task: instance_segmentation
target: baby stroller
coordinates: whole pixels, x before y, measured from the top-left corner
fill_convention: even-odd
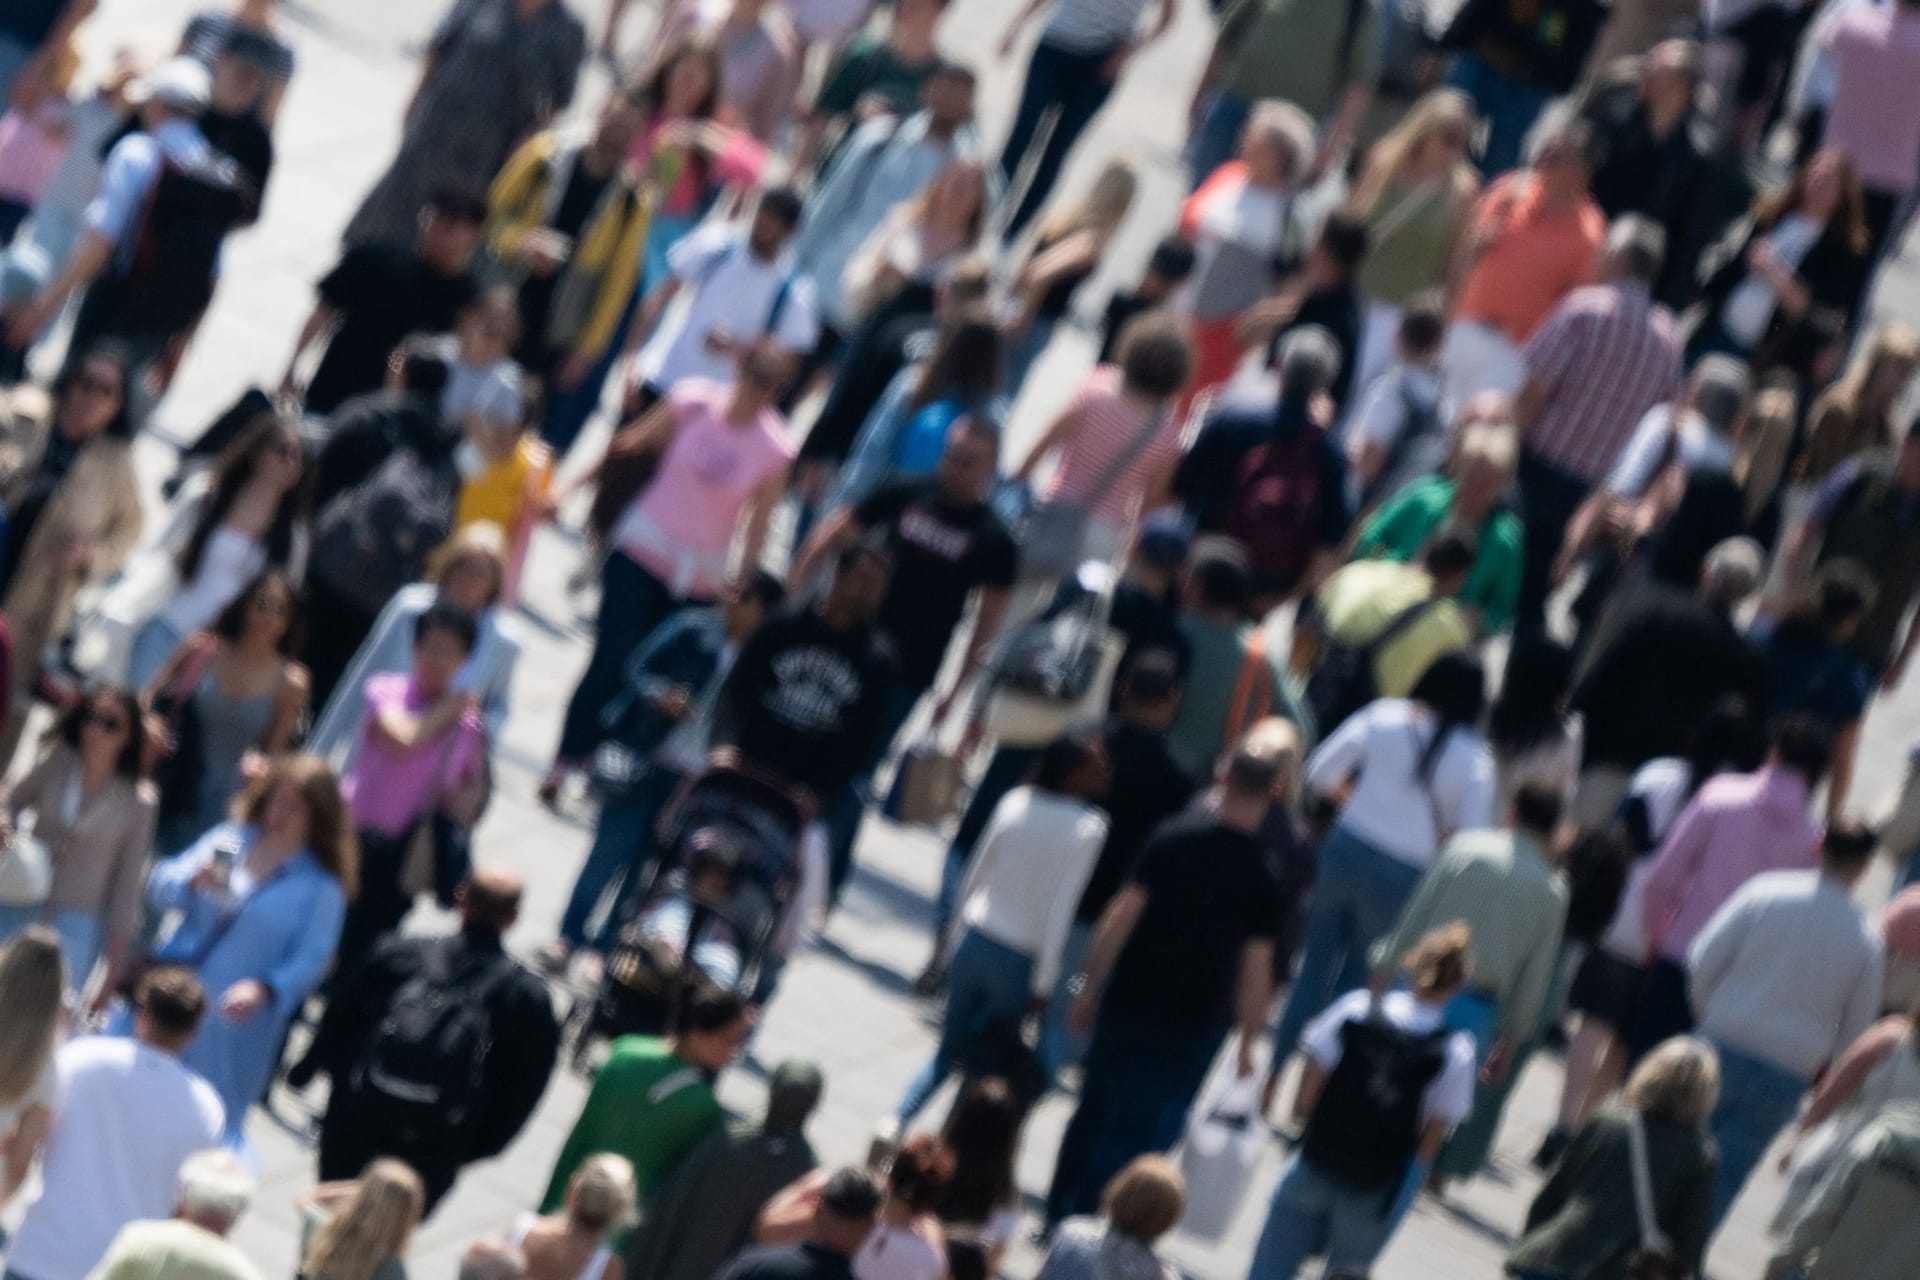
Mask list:
[[[783,781],[719,752],[701,775],[689,781],[667,811],[660,826],[659,852],[626,895],[627,908],[596,992],[577,1001],[568,1018],[572,1064],[583,1070],[596,1041],[632,1034],[661,1035],[672,1025],[681,997],[704,982],[751,997],[757,986],[768,946],[784,920],[799,879],[799,847],[808,819],[803,801]]]

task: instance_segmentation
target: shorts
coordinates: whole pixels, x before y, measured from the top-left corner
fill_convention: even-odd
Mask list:
[[[1588,951],[1576,972],[1569,990],[1569,1008],[1611,1026],[1619,1035],[1632,1024],[1645,974],[1644,968],[1597,947]]]

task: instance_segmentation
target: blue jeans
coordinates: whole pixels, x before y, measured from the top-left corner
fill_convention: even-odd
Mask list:
[[[1712,1041],[1720,1059],[1721,1089],[1709,1126],[1720,1152],[1711,1221],[1717,1227],[1725,1218],[1753,1170],[1758,1167],[1775,1137],[1793,1118],[1809,1082],[1776,1065],[1733,1049],[1716,1039]]]
[[[1487,120],[1487,132],[1480,167],[1489,179],[1521,166],[1526,137],[1552,93],[1494,69],[1470,53],[1460,56],[1452,76],[1452,85],[1472,99],[1480,115]]]
[[[1039,1047],[1041,1057],[1049,1078],[1056,1078],[1061,1070],[1082,1060],[1088,1047],[1086,1038],[1076,1035],[1069,1026],[1067,1016],[1075,994],[1072,984],[1083,968],[1095,927],[1094,921],[1076,921],[1071,927],[1061,955],[1059,975],[1047,1009]]]
[[[887,695],[888,699],[875,740],[861,768],[838,798],[828,806],[825,817],[829,843],[830,892],[835,901],[852,871],[854,847],[868,806],[878,799],[872,791],[873,775],[886,756],[889,748],[917,705],[925,689],[897,680]]]
[[[1365,1274],[1386,1244],[1397,1222],[1379,1191],[1356,1192],[1318,1173],[1298,1152],[1289,1159],[1276,1186],[1248,1274],[1250,1280],[1292,1280],[1308,1258],[1324,1252],[1328,1274],[1343,1268],[1356,1274]]]
[[[1217,89],[1212,95],[1199,123],[1189,139],[1184,158],[1189,171],[1192,188],[1196,189],[1218,168],[1234,158],[1238,150],[1240,136],[1250,115],[1251,104],[1248,100]]]
[[[1115,50],[1109,48],[1086,53],[1061,48],[1043,39],[1032,55],[1014,122],[1000,159],[1001,180],[1010,188],[1048,109],[1059,108],[1058,117],[1034,165],[1032,176],[1004,232],[1011,241],[1045,202],[1072,147],[1106,101],[1114,85],[1102,74],[1103,65]]]
[[[936,907],[934,930],[936,939],[944,937],[953,915],[974,847],[1000,801],[1027,778],[1038,758],[1038,748],[997,746],[971,796],[946,853]]]
[[[58,936],[67,971],[67,983],[71,991],[83,991],[99,956],[101,944],[101,921],[97,914],[79,910],[55,909],[49,913],[45,907],[0,905],[0,942],[4,942],[35,923],[47,923]]]
[[[676,770],[655,766],[638,781],[629,796],[604,802],[590,851],[577,877],[559,925],[559,938],[572,949],[590,945],[603,952],[610,944],[621,919],[625,892],[611,904],[599,929],[589,938],[586,930],[594,911],[610,890],[620,885],[633,886],[647,866],[658,856],[654,826],[685,776]]]
[[[668,586],[622,551],[614,550],[607,553],[602,570],[602,592],[591,658],[567,706],[557,756],[562,762],[582,763],[601,742],[600,713],[618,689],[621,675],[632,653],[653,628],[688,602],[675,598]]]
[[[1004,353],[1003,385],[1009,398],[1017,398],[1026,382],[1031,370],[1050,345],[1058,324],[1057,317],[1037,316],[1019,339],[1008,346]]]
[[[1044,1216],[1049,1228],[1070,1216],[1096,1214],[1107,1182],[1137,1155],[1171,1150],[1179,1140],[1187,1114],[1230,1028],[1226,1020],[1195,1025],[1170,1025],[1165,1021],[1111,1011],[1100,1014],[1086,1058],[1081,1097],[1060,1144]]]
[[[933,1057],[911,1083],[896,1109],[903,1126],[923,1108],[961,1057],[988,1035],[1008,1027],[1017,1028],[1024,1014],[1032,980],[1033,958],[969,928],[955,949],[950,970],[949,992],[939,1042]]]
[[[1284,1063],[1294,1049],[1306,1024],[1340,995],[1365,984],[1370,971],[1369,948],[1393,929],[1422,874],[1411,865],[1377,850],[1336,824],[1321,850],[1317,880],[1305,928],[1301,960],[1276,1033],[1274,1063]]]
[[[14,82],[37,52],[37,46],[28,44],[14,36],[0,35],[0,102],[5,102],[11,91]]]
[[[156,616],[145,623],[136,634],[131,646],[126,686],[136,691],[142,690],[163,667],[184,639],[161,617]]]

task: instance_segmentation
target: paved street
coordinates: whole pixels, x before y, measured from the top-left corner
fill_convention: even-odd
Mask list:
[[[161,430],[194,433],[246,383],[277,381],[317,279],[335,257],[337,231],[388,158],[417,68],[411,53],[448,0],[311,0],[285,6],[300,64],[276,132],[280,156],[263,219],[231,245],[219,298],[159,419]],[[864,834],[861,870],[819,948],[794,963],[755,1045],[755,1060],[726,1078],[724,1097],[745,1113],[758,1110],[761,1066],[798,1053],[825,1068],[829,1093],[810,1133],[829,1162],[863,1155],[873,1121],[888,1109],[932,1047],[930,1010],[906,991],[924,958],[940,846],[932,835],[873,823]],[[531,883],[524,919],[511,941],[525,953],[548,938],[589,837],[588,814],[549,815],[531,797],[573,678],[584,661],[582,604],[563,591],[579,552],[570,537],[548,529],[536,540],[525,618],[528,643],[499,760],[497,797],[477,839],[480,857],[516,866]],[[1381,1280],[1492,1277],[1538,1179],[1525,1162],[1547,1124],[1559,1083],[1556,1063],[1531,1066],[1511,1108],[1491,1175],[1457,1190],[1445,1204],[1423,1201],[1375,1273]],[[1187,2],[1173,36],[1139,59],[1067,176],[1072,184],[1115,150],[1131,155],[1147,179],[1116,259],[1128,275],[1171,221],[1185,182],[1176,162],[1192,81],[1210,34],[1201,4]],[[579,1079],[562,1072],[524,1135],[502,1159],[471,1170],[415,1241],[410,1274],[432,1280],[450,1277],[463,1247],[531,1206],[584,1093]],[[293,1274],[298,1236],[293,1197],[312,1181],[313,1156],[298,1136],[257,1111],[249,1128],[263,1165],[264,1189],[236,1237],[270,1278]],[[1014,0],[958,0],[947,22],[948,49],[983,71],[982,124],[990,138],[1003,133],[1014,104],[1019,66],[994,54]],[[186,0],[106,0],[87,34],[92,58],[124,43],[154,54],[167,48],[196,4]],[[1174,1255],[1196,1275],[1218,1280],[1243,1275],[1278,1156],[1273,1153],[1225,1242],[1178,1241]],[[1876,804],[1897,779],[1901,753],[1919,718],[1912,694],[1871,717],[1857,793]],[[1769,1178],[1718,1241],[1710,1267],[1717,1280],[1751,1280],[1765,1254],[1760,1224],[1772,1209],[1777,1185]],[[1066,395],[1092,351],[1076,334],[1056,344],[1013,428],[1028,439],[1042,414]],[[1043,1192],[1068,1102],[1055,1098],[1041,1107],[1029,1131],[1021,1184],[1030,1193]],[[1910,265],[1893,288],[1905,310],[1916,309]],[[652,14],[636,4],[628,44],[637,44]],[[156,483],[165,449],[146,441],[148,472]],[[1034,1258],[1022,1252],[1009,1273],[1030,1275]],[[604,86],[596,75],[587,81],[588,101]]]

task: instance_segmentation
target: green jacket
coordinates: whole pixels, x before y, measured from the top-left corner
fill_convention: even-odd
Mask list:
[[[559,1155],[540,1208],[544,1213],[558,1210],[564,1202],[567,1186],[579,1165],[590,1155],[608,1151],[628,1158],[635,1170],[639,1202],[643,1206],[673,1168],[702,1139],[724,1126],[725,1114],[705,1073],[671,1053],[665,1040],[630,1035],[615,1042]]]

